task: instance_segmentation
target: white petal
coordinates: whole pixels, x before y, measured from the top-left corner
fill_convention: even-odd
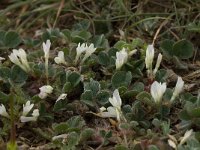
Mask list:
[[[137,52],[137,49],[133,49],[135,50],[130,51],[128,55],[131,56]]]
[[[27,101],[25,105],[23,105],[23,116],[25,116],[29,113],[32,108],[33,108],[34,104],[30,104],[30,101]]]
[[[1,115],[8,118],[10,117],[6,110],[5,106],[2,104],[1,103],[0,110],[0,115]]]
[[[79,43],[77,48],[76,49],[77,55],[80,56],[85,50],[86,52],[87,45],[85,43],[81,44]]]
[[[60,95],[56,101],[57,102],[60,100],[62,100],[66,98],[67,94],[64,93]]]
[[[151,86],[151,90],[150,88],[151,91],[150,91],[153,98],[156,103],[159,103],[162,99],[164,92],[165,94],[166,88],[166,83],[160,84],[162,83],[159,83],[156,81],[155,80]]]
[[[94,44],[90,44],[89,47],[86,48],[86,52],[85,57],[87,56],[87,58],[93,53],[95,52],[96,48],[94,48]]]
[[[155,68],[153,72],[154,76],[155,75],[160,66],[162,59],[162,54],[159,53],[156,64]]]
[[[39,88],[41,92],[48,93],[46,94],[51,94],[53,90],[53,88],[49,85],[45,85]]]
[[[153,69],[151,68],[152,66],[154,55],[154,49],[153,45],[148,45],[146,52],[145,62],[147,70],[148,69]]]
[[[54,58],[54,61],[58,64],[66,64],[66,62],[64,56],[64,52],[63,51],[59,51],[58,56]]]
[[[127,62],[128,58],[128,54],[125,49],[124,47],[121,51],[117,52],[116,53],[116,60],[115,65],[116,63],[116,69],[120,69],[123,65],[123,64]]]
[[[15,53],[13,49],[13,53],[12,53],[8,56],[10,60],[10,61],[19,66],[20,64],[21,66],[21,61],[20,63],[18,56],[16,55],[16,51]]]
[[[101,107],[100,110],[100,112],[106,111],[106,108],[105,107]]]
[[[184,144],[193,133],[193,129],[192,129],[188,131],[187,130],[180,142],[180,145]]]
[[[25,71],[27,72],[31,70],[30,69],[27,59],[26,52],[22,49],[18,49],[20,50],[13,49],[13,52],[8,56],[11,61],[12,62],[20,67]]]
[[[100,112],[101,117],[107,118],[112,117],[113,118],[117,118],[117,114],[115,108],[113,107],[108,107],[107,110],[107,112]]]
[[[40,92],[38,95],[41,99],[45,99],[48,95],[48,94],[44,92]]]
[[[116,107],[120,109],[122,104],[122,101],[120,96],[119,93],[118,89],[117,89],[113,92],[113,96],[116,100],[116,105],[113,107]]]
[[[168,139],[168,143],[172,148],[176,149],[177,146],[176,145],[172,140]]]
[[[38,116],[39,118],[39,110],[38,109],[34,109],[32,115],[32,116],[37,118]]]
[[[90,55],[95,52],[96,48],[94,48],[94,44],[92,44],[94,43],[90,44],[87,51],[91,54]]]
[[[48,58],[49,56],[49,52],[51,44],[50,40],[47,40],[45,44],[43,41],[43,50],[45,54],[45,58]]]
[[[38,119],[35,117],[29,117],[21,116],[20,118],[21,122],[25,122],[36,121]]]
[[[53,88],[49,85],[45,85],[39,88],[40,90],[40,92],[38,96],[42,99],[44,99],[49,95],[47,94],[51,94],[53,90]]]
[[[174,94],[174,95],[178,96],[182,90],[184,85],[184,82],[181,77],[178,77],[178,79],[175,87]]]

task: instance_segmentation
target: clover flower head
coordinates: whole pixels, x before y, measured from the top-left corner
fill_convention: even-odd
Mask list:
[[[85,53],[84,57],[81,62],[82,65],[83,63],[83,62],[95,52],[97,48],[95,48],[93,43],[88,46],[86,45]]]
[[[58,64],[66,64],[65,57],[64,56],[64,52],[63,51],[59,51],[58,54],[58,56],[54,58],[54,61]]]
[[[184,82],[181,77],[178,77],[176,85],[172,96],[170,101],[173,102],[176,97],[180,94],[183,89],[184,85]]]
[[[119,92],[117,88],[113,93],[113,97],[111,98],[109,98],[109,102],[111,103],[113,107],[115,107],[120,110],[121,108],[122,103],[121,98],[119,94]]]
[[[45,85],[39,88],[40,92],[38,96],[42,99],[45,99],[48,95],[52,93],[53,89],[50,85]]]
[[[113,97],[111,98],[109,98],[109,102],[113,105],[111,106],[106,109],[105,107],[101,107],[100,109],[100,113],[99,113],[101,117],[106,118],[110,117],[114,118],[118,118],[116,119],[120,122],[122,114],[121,109],[122,102],[119,94],[118,89],[116,89],[113,94]]]
[[[34,105],[35,104],[31,104],[30,101],[27,101],[25,105],[23,105],[23,111],[21,116],[20,117],[21,122],[24,122],[37,121],[37,119],[39,116],[39,110],[38,109],[34,109],[32,115],[33,116],[28,117],[30,116],[27,116],[29,112],[30,112]]]
[[[13,49],[13,52],[8,56],[11,62],[12,62],[18,66],[26,72],[29,72],[31,70],[29,65],[28,63],[27,56],[26,52],[22,49],[16,50],[17,49]]]
[[[147,69],[152,70],[152,66],[154,55],[154,49],[153,45],[148,45],[146,52],[145,62],[146,66]]]
[[[43,42],[43,50],[45,55],[45,59],[48,59],[49,57],[49,53],[51,44],[50,40],[47,40],[45,44],[45,42]]]
[[[33,108],[34,104],[31,104],[30,101],[27,101],[25,105],[23,105],[23,116],[25,116],[29,113],[32,108]]]
[[[150,91],[153,98],[156,103],[160,103],[162,99],[164,92],[165,94],[166,88],[166,83],[159,83],[156,81],[155,80],[151,86],[151,87]]]
[[[155,76],[157,71],[158,71],[159,68],[162,60],[162,55],[163,54],[159,53],[156,64],[155,68],[153,72],[154,77]]]
[[[124,47],[121,51],[117,52],[116,53],[116,60],[115,65],[116,63],[116,69],[120,69],[123,65],[124,64],[127,62],[128,58],[128,54],[125,49]]]

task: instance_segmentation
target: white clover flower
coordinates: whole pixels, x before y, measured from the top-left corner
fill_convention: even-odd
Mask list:
[[[193,134],[193,130],[192,129],[188,131],[186,131],[186,132],[183,137],[182,137],[180,142],[179,145],[183,145],[188,139],[188,137],[189,139],[192,134]]]
[[[152,71],[152,66],[154,55],[154,49],[153,45],[148,45],[146,52],[145,62],[146,66],[147,69],[151,71]]]
[[[21,122],[22,122],[25,123],[23,122],[37,121],[37,119],[39,116],[39,110],[38,109],[34,109],[33,114],[32,112],[32,117],[27,117],[22,115],[20,118]]]
[[[86,51],[87,47],[87,44],[85,43],[81,44],[79,43],[77,48],[76,49],[76,55],[75,62],[76,64],[81,54]]]
[[[146,66],[147,72],[148,77],[151,78],[151,79],[155,77],[156,73],[158,70],[160,66],[162,59],[162,54],[159,53],[156,64],[154,71],[153,68],[153,63],[154,55],[155,51],[154,53],[154,49],[153,45],[148,45],[146,52],[145,62]]]
[[[44,55],[45,59],[47,59],[49,58],[49,53],[51,44],[50,40],[47,40],[45,44],[43,41],[43,49],[45,56]]]
[[[10,118],[9,114],[8,114],[4,105],[2,104],[1,103],[0,110],[0,115],[1,115],[7,118]]]
[[[117,110],[113,107],[111,106],[107,108],[107,110],[104,106],[105,110],[104,110],[100,112],[100,116],[104,118],[111,118],[109,117],[113,118],[117,118],[117,120],[121,120],[119,119],[120,117],[118,111],[115,111]]]
[[[90,47],[87,47],[86,52],[85,56],[86,55],[88,57],[97,50],[95,49],[97,48],[95,48],[93,43],[88,46]]]
[[[184,82],[181,77],[178,77],[178,78],[174,91],[170,101],[173,102],[176,97],[180,94],[183,88],[184,84]]]
[[[4,59],[5,61],[5,58],[1,57],[0,58],[0,65]]]
[[[45,73],[47,80],[47,84],[48,82],[48,65],[49,53],[51,44],[50,40],[47,40],[45,44],[43,41],[43,48],[45,60]]]
[[[17,65],[26,72],[29,72],[31,70],[27,60],[27,56],[25,51],[22,49],[18,49],[20,50],[13,49],[13,52],[8,56],[11,62],[12,62]]]
[[[27,115],[31,110],[33,108],[34,104],[31,104],[30,101],[27,101],[25,105],[23,105],[23,109],[22,116],[20,118],[21,122],[23,122],[36,121],[39,115],[39,110],[38,109],[34,109],[31,117],[27,117]]]
[[[19,49],[18,52],[18,56],[20,59],[22,63],[22,64],[26,66],[26,68],[30,70],[30,67],[27,60],[27,56],[26,52],[22,49]]]
[[[54,58],[54,61],[58,64],[67,64],[64,57],[64,52],[63,51],[59,51],[58,54],[58,56]]]
[[[90,44],[89,47],[88,45],[85,51],[86,52],[84,57],[81,62],[82,65],[83,63],[86,59],[92,55],[92,53],[94,53],[95,52],[97,48],[94,47],[94,44]]]
[[[39,88],[40,92],[38,96],[42,99],[44,99],[49,95],[47,94],[51,94],[53,90],[53,88],[49,85],[45,85]]]
[[[56,103],[61,100],[65,99],[67,95],[67,94],[64,93],[60,95],[56,101]]]
[[[25,68],[21,63],[18,57],[18,51],[15,49],[13,49],[13,52],[8,56],[10,60],[10,61],[19,66],[24,70],[25,70]]]
[[[159,83],[156,81],[155,80],[151,86],[151,91],[150,91],[153,98],[156,103],[160,103],[162,99],[164,92],[165,94],[166,88],[166,83],[161,84],[163,83]]]
[[[113,94],[113,97],[111,98],[109,98],[109,102],[113,105],[111,106],[106,109],[105,107],[101,107],[100,109],[100,113],[99,113],[101,117],[105,118],[109,117],[118,118],[116,119],[120,122],[122,116],[120,115],[122,115],[121,108],[122,102],[119,94],[118,89],[116,89]],[[105,111],[106,110],[108,111]]]
[[[116,89],[113,93],[113,97],[108,99],[110,100],[109,101],[112,105],[114,107],[120,110],[121,110],[122,100],[121,102],[121,97],[120,97],[118,89]]]
[[[162,59],[162,54],[160,52],[157,59],[157,62],[155,68],[153,72],[154,77],[156,73],[160,66]]]
[[[116,66],[116,69],[120,69],[123,65],[124,64],[127,62],[128,58],[128,54],[125,49],[124,47],[121,51],[117,52],[116,53],[116,64],[115,62]]]
[[[23,105],[23,116],[25,116],[29,113],[32,108],[33,108],[34,104],[30,104],[30,101],[27,101],[25,105]]]
[[[37,118],[38,116],[39,118],[39,110],[38,109],[34,109],[32,115],[32,116]]]
[[[173,140],[169,139],[168,138],[168,143],[172,148],[176,149],[177,148],[176,144]]]

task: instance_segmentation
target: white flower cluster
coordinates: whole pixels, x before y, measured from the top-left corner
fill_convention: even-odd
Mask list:
[[[59,51],[58,54],[58,56],[54,58],[54,60],[56,63],[57,64],[62,64],[66,65],[68,63],[65,61],[64,52],[63,51]]]
[[[47,96],[53,92],[53,88],[49,85],[45,85],[39,88],[40,92],[38,95],[41,99],[45,99]]]
[[[13,52],[8,56],[11,62],[12,62],[18,66],[26,72],[30,72],[31,70],[28,62],[26,52],[22,49],[18,49],[20,50],[13,49]]]
[[[30,112],[34,105],[35,104],[31,104],[30,101],[27,101],[25,105],[23,105],[23,112],[21,117],[20,118],[21,122],[38,121],[37,120],[37,119],[39,116],[39,110],[38,109],[34,109],[31,117],[27,117],[28,113]]]
[[[78,60],[83,52],[85,52],[85,54],[81,62],[81,64],[83,64],[85,60],[93,54],[96,50],[96,47],[95,49],[94,44],[90,44],[89,46],[85,43],[80,44],[79,42],[77,49],[76,47],[76,53],[75,64],[77,64]]]
[[[128,53],[124,47],[121,51],[117,52],[116,53],[116,59],[115,63],[116,67],[116,70],[120,70],[122,66],[126,63],[127,63],[129,55],[130,56],[131,56],[137,52],[137,50],[136,49],[131,51]]]
[[[119,93],[118,89],[116,89],[113,93],[113,97],[111,98],[109,98],[109,102],[113,105],[111,106],[106,109],[105,107],[101,107],[100,110],[100,116],[105,118],[110,117],[117,118],[118,122],[119,120],[119,123],[122,117],[122,113],[121,109],[122,101],[120,96]]]
[[[147,71],[147,74],[149,78],[154,78],[155,75],[160,66],[162,59],[162,55],[163,54],[159,53],[156,64],[154,71],[153,68],[153,63],[154,55],[155,51],[154,53],[154,49],[153,45],[148,45],[146,52],[145,62]]]
[[[115,62],[116,66],[116,69],[119,70],[120,70],[123,65],[127,62],[128,58],[128,54],[125,48],[124,47],[121,51],[117,52],[116,53],[116,64]]]
[[[150,91],[153,98],[156,103],[160,103],[165,92],[167,87],[166,84],[167,83],[159,83],[156,81],[154,81],[152,85],[151,84],[151,88]],[[181,77],[178,77],[178,78],[175,88],[173,92],[173,94],[170,101],[173,102],[178,95],[180,94],[183,88],[184,84],[184,82]]]
[[[37,119],[39,116],[39,111],[38,109],[34,109],[31,117],[27,117],[28,113],[30,112],[34,105],[35,104],[31,104],[30,101],[27,101],[25,105],[23,105],[23,110],[22,114],[20,118],[21,122],[37,121]],[[0,107],[0,115],[7,118],[10,118],[10,116],[7,112],[5,106],[2,104]]]

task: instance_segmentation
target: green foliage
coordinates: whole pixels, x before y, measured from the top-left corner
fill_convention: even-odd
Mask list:
[[[102,65],[106,66],[110,65],[110,59],[107,53],[105,52],[100,52],[98,56],[99,63]]]
[[[91,81],[87,83],[87,81],[84,85],[84,93],[82,93],[81,97],[81,101],[88,105],[92,107],[94,107],[98,104],[104,105],[108,103],[108,99],[110,96],[109,92],[105,90],[101,90],[101,86],[99,82],[92,79],[89,80]]]
[[[136,99],[137,99],[146,104],[152,106],[154,105],[154,103],[151,96],[148,92],[142,91],[144,92],[140,92],[136,97]]]
[[[192,57],[193,56],[193,52],[194,50],[193,45],[190,41],[186,40],[182,40],[175,42],[171,40],[164,40],[163,42],[162,40],[161,46],[160,44],[161,48],[161,49],[165,55],[166,54],[168,57],[172,57],[175,56],[179,58],[180,59],[187,59]]]
[[[18,46],[21,42],[21,39],[18,33],[14,31],[7,31],[9,32],[4,31],[0,31],[0,49],[1,47],[4,48],[14,48]]]
[[[63,143],[64,142],[60,142],[60,143],[56,145],[62,149],[71,149],[69,150],[77,149],[77,145],[80,143],[84,144],[84,143],[87,139],[91,138],[91,137],[94,133],[94,131],[93,130],[89,128],[83,130],[81,129],[85,126],[85,122],[82,117],[78,116],[75,116],[71,118],[66,122],[64,122],[57,124],[53,125],[53,128],[56,134],[60,135],[61,134],[66,134],[68,140]],[[55,143],[57,142],[55,141],[54,141]]]
[[[118,71],[112,76],[111,83],[112,81],[112,85],[114,88],[118,88],[122,86],[128,87],[130,84],[132,79],[132,75],[131,72],[119,71]]]

